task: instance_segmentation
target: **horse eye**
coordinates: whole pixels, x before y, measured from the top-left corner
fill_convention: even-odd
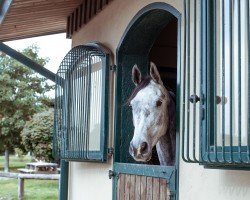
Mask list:
[[[162,101],[158,100],[156,103],[156,106],[159,107],[162,105]]]

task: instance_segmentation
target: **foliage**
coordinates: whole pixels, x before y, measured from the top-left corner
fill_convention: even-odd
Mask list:
[[[26,66],[22,65],[17,61],[10,57],[0,52],[0,109],[0,150],[7,149],[13,149],[14,147],[23,148],[21,145],[21,139],[20,134],[27,120],[30,120],[32,115],[48,107],[43,103],[44,99],[48,99],[45,93],[54,88],[46,82],[46,78],[42,77]],[[31,59],[43,66],[47,63],[48,59],[39,57],[38,52],[39,48],[34,45],[23,50],[22,53]]]
[[[23,130],[21,134],[22,140],[23,145],[25,146],[26,150],[31,150],[33,154],[37,159],[42,160],[51,161],[52,159],[52,148],[53,126],[53,112],[54,114],[52,107],[48,110],[40,113],[35,114],[31,120],[27,122],[26,123]]]
[[[25,156],[25,152],[21,149],[19,148],[15,148],[14,151],[15,151],[15,155],[21,160],[23,160],[24,156]]]

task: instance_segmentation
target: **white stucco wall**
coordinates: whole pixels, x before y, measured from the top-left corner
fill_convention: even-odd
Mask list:
[[[250,200],[250,172],[244,171],[217,170],[205,169],[197,164],[188,164],[180,160],[180,175],[179,192],[180,200]],[[98,41],[109,47],[115,56],[117,46],[129,22],[138,11],[145,6],[156,1],[152,0],[115,0],[79,31],[73,35],[73,46],[86,43],[92,41]],[[70,179],[69,190],[69,200],[80,200],[84,199],[91,200],[112,200],[112,181],[108,179],[108,170],[112,168],[112,162],[110,159],[107,164],[84,163],[74,162],[70,162],[70,170],[69,175]],[[168,3],[181,12],[182,12],[182,0],[166,0],[162,2]]]

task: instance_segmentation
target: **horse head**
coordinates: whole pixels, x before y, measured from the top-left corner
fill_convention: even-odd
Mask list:
[[[133,138],[130,144],[129,152],[133,158],[137,161],[145,162],[151,159],[152,153],[152,149],[163,135],[166,134],[168,127],[168,106],[170,102],[170,95],[168,91],[164,86],[162,80],[155,64],[151,62],[150,65],[150,75],[144,78],[142,78],[139,68],[135,64],[132,70],[132,79],[136,87],[132,93],[128,101],[132,109],[134,129],[134,133]]]

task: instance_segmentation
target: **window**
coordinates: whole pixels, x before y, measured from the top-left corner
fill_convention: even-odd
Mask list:
[[[93,43],[86,45],[81,45],[73,48],[64,58],[57,73],[56,88],[55,113],[54,152],[63,159],[71,160],[92,161],[106,161],[107,151],[108,123],[108,105],[109,83],[109,51],[97,43]]]
[[[250,157],[250,146],[249,93],[249,57],[250,40],[249,23],[249,1],[217,1],[191,1],[185,4],[185,46],[184,59],[186,71],[183,72],[182,89],[183,102],[182,131],[182,157],[187,162],[195,162],[210,166],[249,167]],[[201,16],[201,21],[197,19]]]

